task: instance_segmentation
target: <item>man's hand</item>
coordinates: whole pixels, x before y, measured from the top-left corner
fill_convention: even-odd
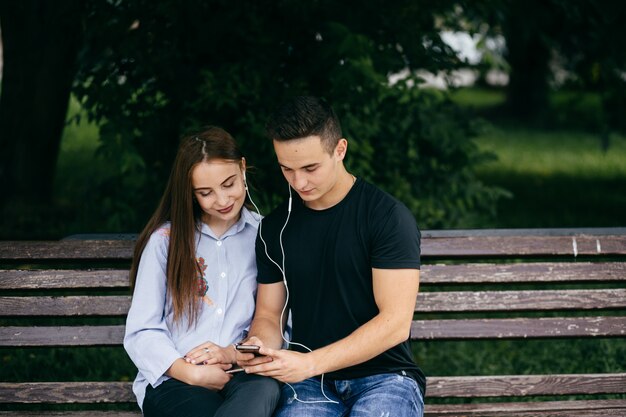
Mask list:
[[[251,345],[256,345],[260,347],[259,354],[260,356],[256,356],[252,353],[244,353],[236,350],[236,363],[243,368],[250,366],[264,363],[271,362],[272,359],[264,356],[261,350],[263,350],[264,346],[263,342],[259,338],[255,337],[251,337],[240,344]]]
[[[282,382],[291,383],[299,382],[311,377],[318,375],[314,361],[311,354],[302,353],[286,350],[278,350],[262,347],[259,352],[266,360],[262,363],[253,359],[246,364],[240,364],[245,370],[248,373],[271,377]]]

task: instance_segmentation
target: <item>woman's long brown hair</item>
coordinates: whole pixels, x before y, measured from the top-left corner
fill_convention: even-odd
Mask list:
[[[190,326],[197,321],[200,299],[198,295],[198,278],[201,273],[195,257],[196,253],[195,235],[201,221],[202,211],[198,204],[193,198],[192,171],[197,164],[215,159],[226,160],[240,163],[243,157],[232,136],[224,130],[218,127],[211,126],[196,134],[184,137],[181,141],[165,191],[156,210],[139,236],[135,246],[133,259],[130,272],[131,291],[135,286],[140,258],[151,235],[167,221],[171,221],[166,276],[167,299],[172,303],[174,323],[180,323],[183,317],[187,317]]]

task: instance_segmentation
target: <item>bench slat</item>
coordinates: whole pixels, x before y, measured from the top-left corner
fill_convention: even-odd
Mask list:
[[[411,340],[426,340],[437,339],[441,340],[464,339],[510,339],[543,338],[592,337],[608,337],[613,336],[622,337],[626,336],[626,316],[624,317],[586,317],[564,318],[525,318],[503,319],[468,319],[446,320],[414,320],[411,326]]]
[[[425,404],[424,417],[569,417],[595,417],[622,416],[626,415],[626,400],[576,400],[574,401],[553,401],[531,402],[472,404],[450,404],[446,405],[434,404]],[[18,415],[13,411],[0,411],[0,416],[43,417],[60,417],[64,416],[77,417],[134,417],[141,416],[140,411],[90,411],[20,411]]]
[[[606,282],[626,280],[626,262],[537,262],[531,263],[497,264],[485,263],[443,265],[443,264],[423,265],[420,279],[422,284],[532,283],[567,282]],[[82,288],[128,288],[128,269],[106,270],[0,270],[0,289],[59,289]]]
[[[497,376],[428,377],[427,396],[432,398],[443,397],[486,397],[509,396],[558,395],[575,395],[623,393],[626,382],[626,373],[618,373],[614,374],[568,374],[546,375],[529,375],[517,376],[513,375]]]
[[[0,317],[5,316],[121,316],[126,315],[130,307],[131,300],[131,296],[41,296],[39,297],[0,297]]]
[[[1,382],[0,387],[0,403],[127,403],[137,402],[132,390],[132,383],[126,382],[37,382],[11,383]]]
[[[143,415],[139,410],[135,411],[97,411],[93,410],[83,411],[18,411],[20,412],[12,411],[0,411],[0,417],[79,417],[139,417]]]
[[[57,289],[90,288],[104,289],[111,288],[129,288],[129,270],[0,270],[0,289]]]
[[[489,312],[534,311],[609,309],[626,308],[626,289],[601,289],[599,290],[563,290],[527,291],[425,292],[418,294],[415,309],[416,313],[433,312]],[[131,296],[40,296],[36,297],[0,297],[0,317],[27,316],[119,316],[127,314],[131,301]]]
[[[27,347],[50,346],[114,346],[121,345],[123,340],[125,330],[123,325],[116,326],[39,326],[17,327],[0,327],[0,346],[14,346]]]
[[[484,257],[541,256],[565,256],[574,258],[578,256],[606,256],[626,254],[626,235],[611,235],[543,236],[492,236],[476,235],[463,237],[431,237],[425,236],[422,240],[422,254],[424,258]],[[80,260],[95,259],[122,260],[126,261],[131,260],[134,241],[126,240],[92,240],[87,244],[80,240],[65,240],[61,241],[0,241],[0,259],[11,260]]]
[[[491,236],[436,238],[422,240],[422,255],[427,258],[483,257],[505,257],[509,258],[517,256],[562,256],[575,258],[579,256],[597,256],[622,255],[626,254],[626,236],[616,236],[523,236],[497,237]]]
[[[422,292],[417,295],[415,312],[487,312],[573,310],[608,309],[626,308],[626,289],[601,289],[599,290],[554,290],[534,291],[530,290],[516,291],[434,292]]]
[[[452,284],[499,283],[538,283],[561,282],[599,282],[626,281],[626,262],[600,262],[596,263],[588,262],[527,262],[525,263],[499,264],[483,263],[443,265],[445,264],[422,265],[420,280],[421,284]]]
[[[427,384],[427,398],[459,397],[459,398],[523,396],[604,394],[621,393],[626,383],[626,373],[614,374],[568,374],[546,375],[528,375],[520,376],[512,375],[453,377],[429,377]],[[0,403],[91,403],[95,402],[112,403],[134,402],[135,398],[132,389],[131,382],[0,382]]]
[[[414,320],[411,327],[411,340],[447,339],[503,339],[536,338],[599,337],[624,337],[626,333],[626,317],[577,317],[573,318],[533,318],[499,319]],[[121,345],[124,333],[124,325],[117,326],[64,326],[22,327],[16,326],[0,327],[0,346],[102,346]]]
[[[574,417],[601,417],[614,416],[621,417],[626,415],[626,400],[574,400],[570,401],[551,401],[503,403],[455,404],[425,404],[424,417]]]
[[[92,241],[70,240],[65,240],[61,241],[0,241],[0,259],[9,260],[115,260],[131,261],[132,253],[134,245],[134,241],[118,240],[97,240]]]

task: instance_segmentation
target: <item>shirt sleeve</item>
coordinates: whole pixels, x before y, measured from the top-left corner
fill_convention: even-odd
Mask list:
[[[420,249],[421,235],[414,218],[411,212],[405,206],[400,203],[396,203],[382,216],[373,221],[372,250],[371,262],[373,268],[388,269],[420,269]]]
[[[164,229],[160,229],[151,236],[141,256],[131,305],[127,318],[124,342],[124,346],[129,356],[135,365],[153,387],[170,367],[175,360],[183,356],[176,348],[166,321],[166,277],[168,242],[168,237],[160,234]]]

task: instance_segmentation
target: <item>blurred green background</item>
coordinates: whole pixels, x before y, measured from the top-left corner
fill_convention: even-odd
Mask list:
[[[412,210],[421,229],[623,227],[626,208],[626,72],[626,2],[580,0],[436,1],[230,1],[66,0],[54,2],[0,1],[0,28],[2,36],[2,82],[0,98],[0,239],[57,239],[77,233],[139,233],[158,202],[180,137],[205,125],[218,124],[234,134],[253,169],[247,174],[263,213],[283,199],[285,187],[263,128],[266,117],[279,102],[298,93],[327,97],[339,114],[349,145],[348,169],[397,196]],[[563,341],[423,342],[414,347],[419,362],[428,375],[607,372],[626,371],[626,342],[615,339]],[[135,369],[121,348],[1,350],[0,381],[72,379],[133,380]]]
[[[350,146],[348,169],[399,197],[413,212],[421,228],[560,227],[622,226],[625,202],[626,53],[617,40],[626,38],[623,22],[626,7],[622,1],[417,1],[264,2],[118,0],[110,2],[67,0],[56,3],[33,1],[2,3],[0,10],[3,56],[0,104],[0,239],[55,239],[77,233],[138,233],[152,212],[161,195],[180,136],[209,124],[218,124],[236,136],[251,166],[250,178],[262,210],[267,213],[286,194],[269,139],[264,137],[264,123],[270,111],[283,100],[299,93],[327,97],[339,115]]]

